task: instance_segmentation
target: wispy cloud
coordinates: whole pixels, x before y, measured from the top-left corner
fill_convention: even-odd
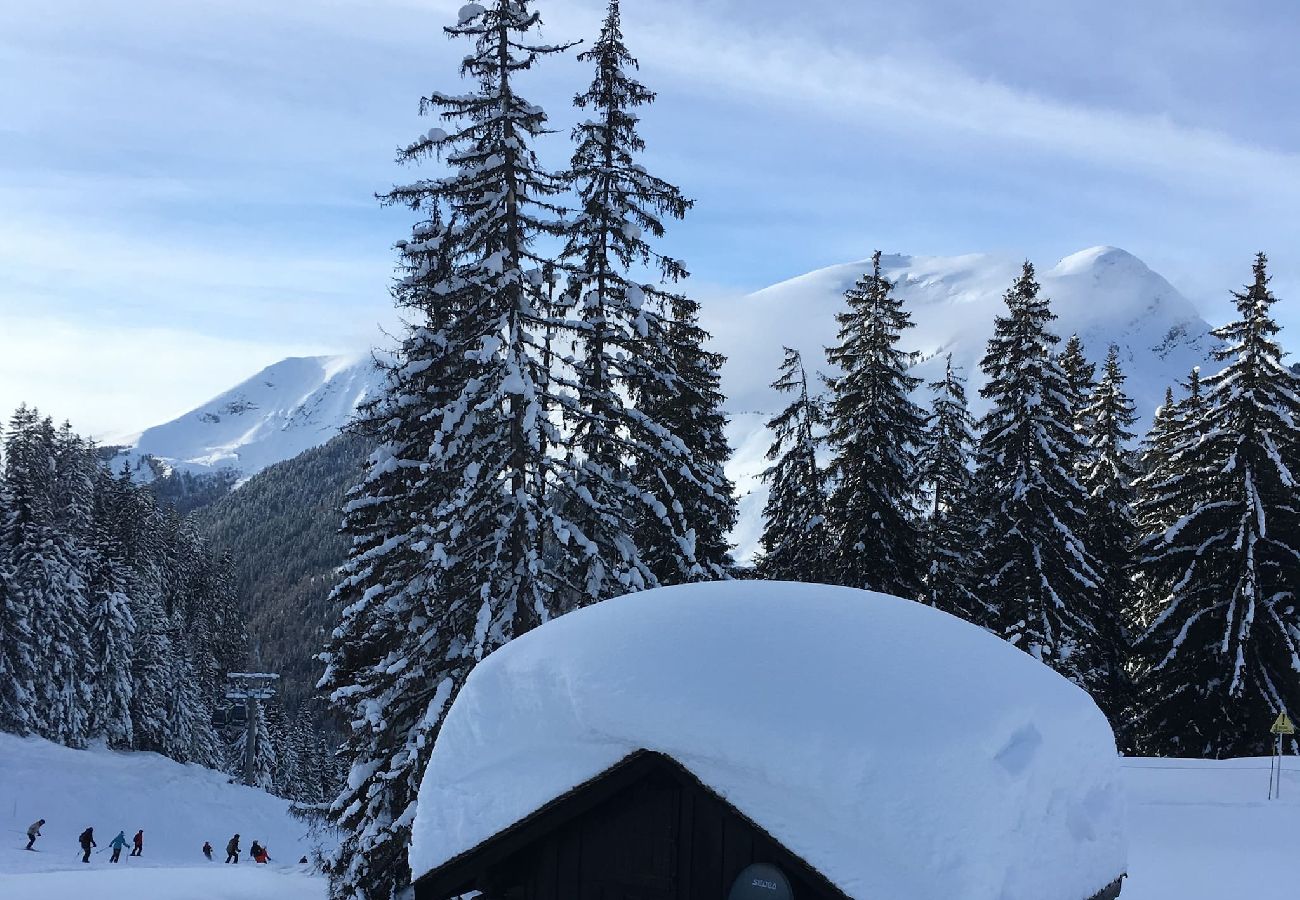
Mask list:
[[[955,0],[837,2],[833,0],[639,0],[624,7],[628,39],[662,101],[645,114],[653,164],[700,200],[690,219],[670,230],[669,247],[711,284],[747,289],[880,248],[926,254],[1000,250],[1050,261],[1092,243],[1123,244],[1196,298],[1220,298],[1242,279],[1254,248],[1275,249],[1279,293],[1300,292],[1300,260],[1285,255],[1300,244],[1300,155],[1286,127],[1243,128],[1233,99],[1294,119],[1296,98],[1263,67],[1217,65],[1217,75],[1188,79],[1197,52],[1234,56],[1261,43],[1272,17],[1225,16],[1181,5],[1134,20],[1121,0],[1099,0],[1084,12],[1018,0],[992,9]],[[392,318],[386,295],[391,243],[406,226],[402,212],[377,209],[371,193],[404,176],[391,162],[391,150],[422,127],[413,112],[420,93],[453,86],[462,48],[441,35],[462,0],[191,0],[187,2],[54,0],[0,8],[0,343],[0,410],[20,396],[106,429],[117,409],[136,428],[188,408],[280,355],[365,347]],[[589,75],[571,58],[530,73],[529,97],[545,104],[562,133],[577,118],[568,101]],[[549,40],[591,37],[605,4],[600,0],[538,0]],[[1088,88],[1108,59],[1118,60],[1105,90]],[[557,163],[569,152],[561,133],[544,150]],[[100,377],[117,365],[132,374],[113,385]],[[1163,40],[1148,26],[1177,12]]]

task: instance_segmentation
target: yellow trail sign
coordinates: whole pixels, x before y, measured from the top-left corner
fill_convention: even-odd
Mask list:
[[[1296,728],[1292,721],[1285,712],[1281,712],[1269,731],[1276,735],[1292,735],[1296,733]]]

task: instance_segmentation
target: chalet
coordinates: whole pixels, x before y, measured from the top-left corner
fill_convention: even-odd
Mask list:
[[[1114,737],[1086,695],[1028,656],[969,625],[908,601],[844,588],[738,582],[662,589],[622,598],[555,620],[504,647],[477,667],[448,715],[422,788],[411,856],[417,900],[446,900],[476,894],[487,900],[834,900],[887,897],[927,900],[1109,900],[1118,896],[1125,866]]]

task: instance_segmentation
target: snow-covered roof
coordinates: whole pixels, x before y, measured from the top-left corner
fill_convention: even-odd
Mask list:
[[[446,718],[422,786],[411,852],[412,870],[422,875],[480,844],[642,748],[667,754],[853,898],[905,897],[911,900],[1082,900],[1103,888],[1125,870],[1124,806],[1111,728],[1086,693],[1032,658],[973,625],[911,601],[847,588],[738,580],[658,589],[611,600],[550,622],[497,651],[474,670]]]

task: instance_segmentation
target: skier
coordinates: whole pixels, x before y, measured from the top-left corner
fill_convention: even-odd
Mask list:
[[[84,852],[83,857],[83,863],[89,863],[89,857],[91,853],[91,848],[97,846],[93,834],[93,827],[88,827],[78,838],[81,847]]]
[[[110,843],[113,852],[109,862],[118,864],[121,852],[127,842],[123,829]]]
[[[213,849],[209,841],[205,841],[201,851],[210,862],[214,858],[212,857]]]
[[[137,857],[142,855],[143,836],[143,832],[141,828],[134,836],[133,841],[133,849],[130,855]]]
[[[239,845],[239,839],[240,835],[237,832],[228,843],[226,848],[227,854],[226,863],[238,863],[240,850]]]
[[[255,845],[256,849],[252,852],[256,863],[265,864],[269,861],[269,853],[265,845]]]
[[[259,843],[255,839],[251,845],[249,852],[251,857],[257,862],[262,853],[262,849]]]
[[[28,850],[34,850],[34,843],[37,837],[41,836],[40,828],[44,825],[46,820],[42,818],[31,824],[27,830],[27,835],[29,839],[26,848]]]

